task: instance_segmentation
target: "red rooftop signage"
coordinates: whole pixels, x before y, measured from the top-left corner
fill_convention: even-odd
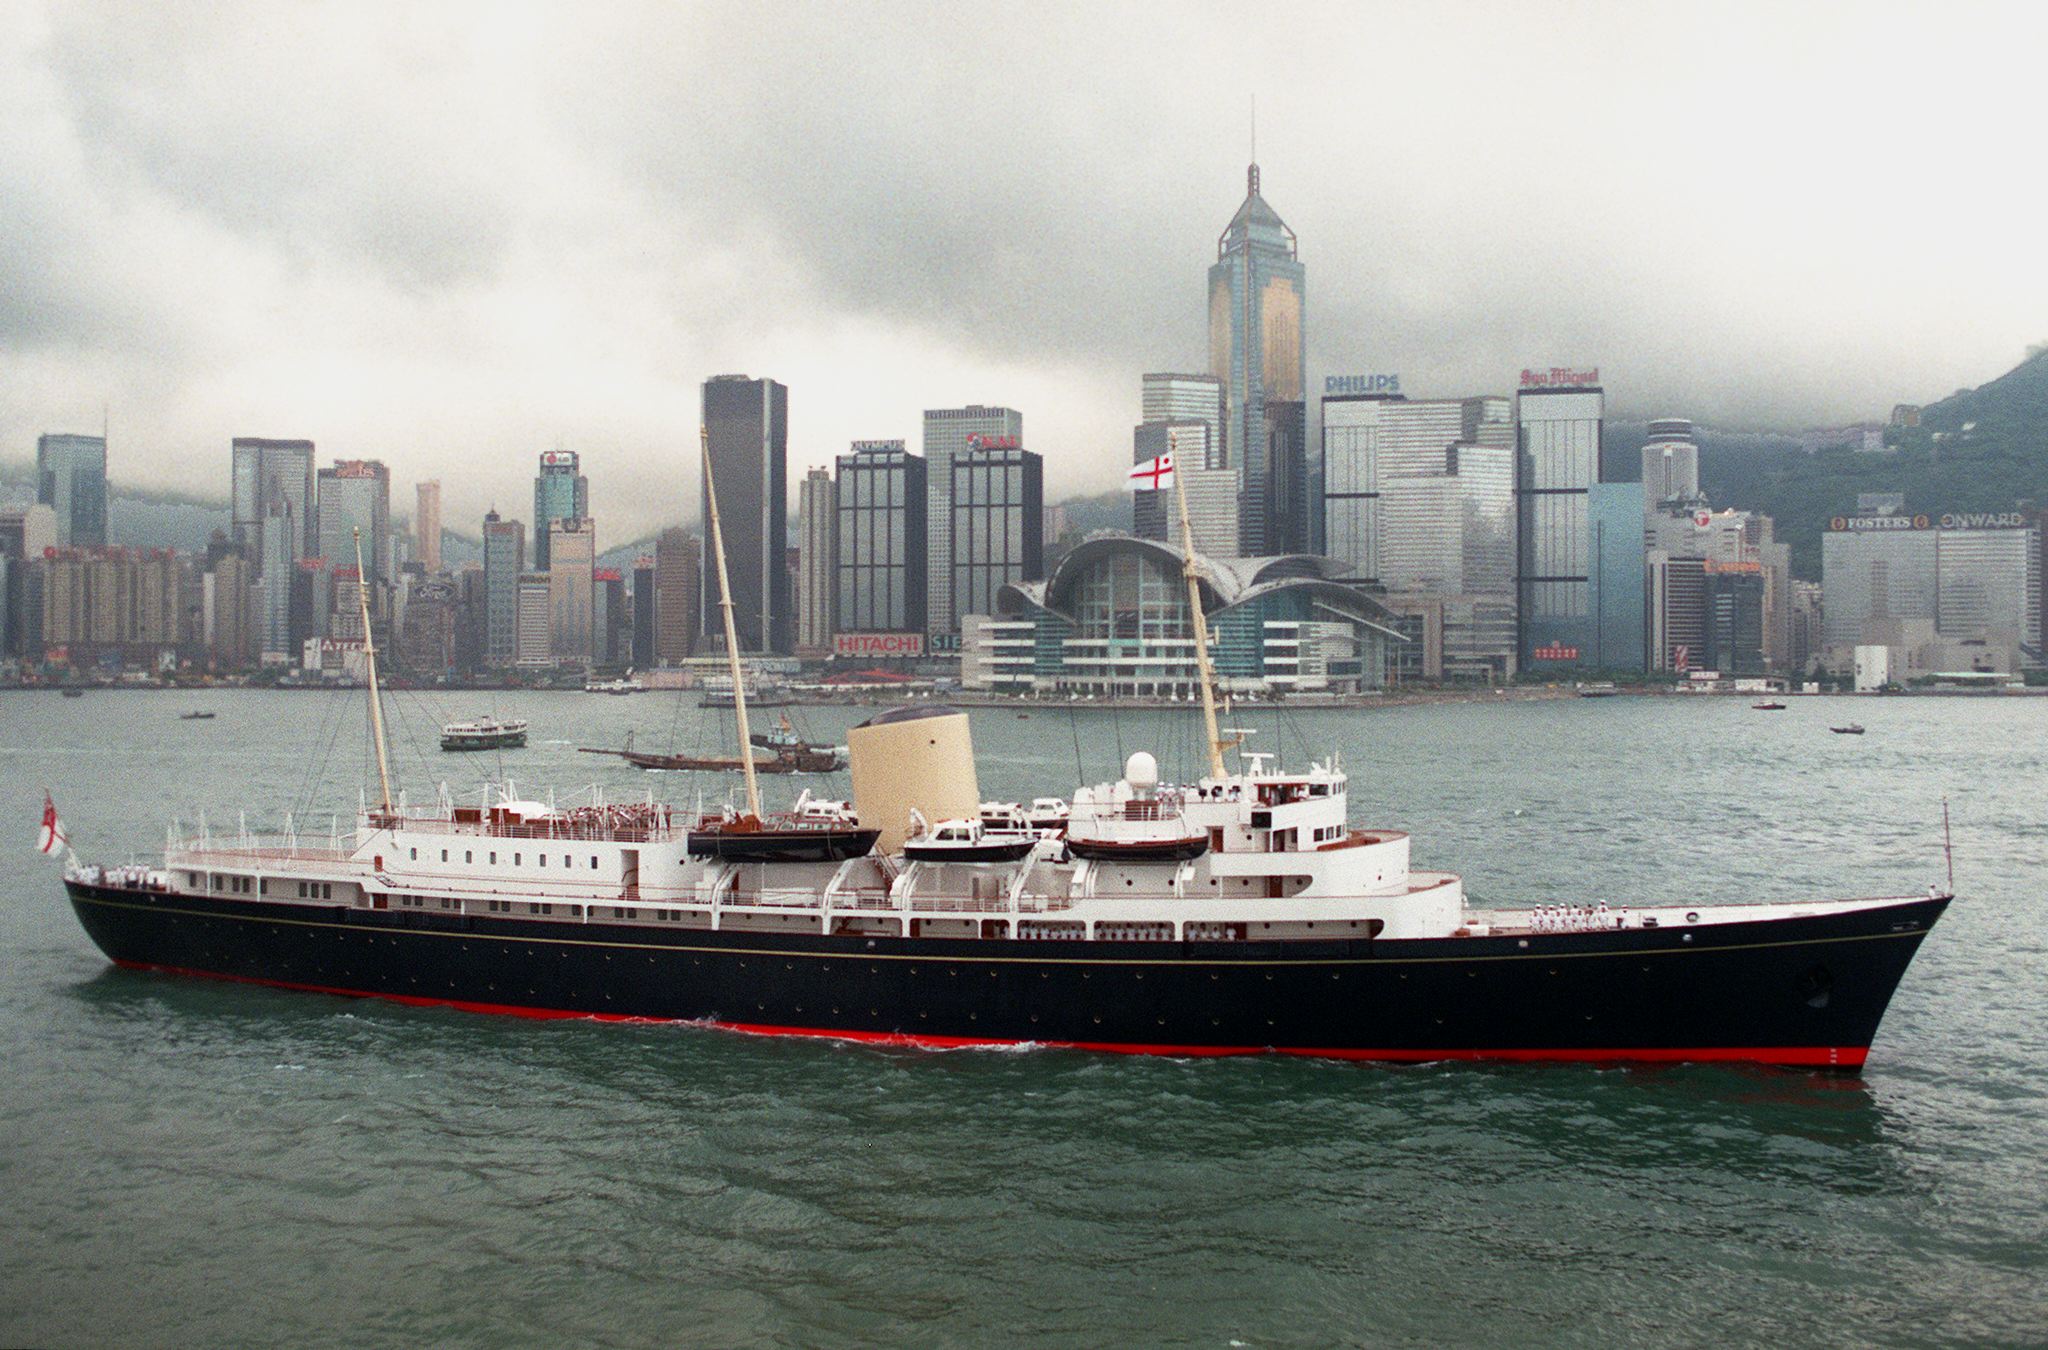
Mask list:
[[[835,656],[864,658],[885,657],[921,658],[924,651],[924,634],[916,632],[858,632],[836,634],[834,641]]]
[[[1600,375],[1597,367],[1585,369],[1554,367],[1542,370],[1524,368],[1520,377],[1520,387],[1526,390],[1585,388],[1599,385]]]

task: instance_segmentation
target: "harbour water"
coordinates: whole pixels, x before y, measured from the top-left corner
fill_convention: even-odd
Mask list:
[[[1240,719],[1289,760],[1342,753],[1359,822],[1412,829],[1418,865],[1460,870],[1477,896],[1556,900],[1736,899],[1915,892],[1944,879],[1940,808],[1951,799],[1958,899],[1909,972],[1859,1079],[1728,1067],[1366,1066],[1268,1058],[1174,1061],[1037,1050],[936,1053],[754,1037],[690,1027],[522,1021],[113,971],[70,915],[53,863],[30,850],[43,789],[53,791],[80,853],[111,862],[160,849],[169,817],[274,829],[289,804],[302,834],[349,815],[368,770],[360,693],[0,693],[0,807],[18,823],[0,854],[0,1343],[41,1345],[1051,1344],[2038,1344],[2048,1337],[2048,702],[2026,699],[1794,699],[1783,713],[1752,713],[1744,699],[1501,701]],[[503,771],[529,790],[722,799],[716,776],[642,774],[576,745],[696,746],[720,736],[713,714],[668,695],[415,695],[393,694],[398,775],[414,800]],[[1111,776],[1124,753],[1154,749],[1169,776],[1195,767],[1191,715],[1043,709],[973,713],[983,797],[1027,798]],[[439,754],[432,725],[486,711],[531,719],[532,745],[500,756]],[[837,741],[868,709],[801,709],[813,739]]]

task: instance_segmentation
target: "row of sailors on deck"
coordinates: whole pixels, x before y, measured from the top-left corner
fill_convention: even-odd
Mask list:
[[[167,889],[166,878],[156,870],[144,865],[130,865],[111,867],[87,864],[76,868],[73,874],[79,881],[91,885],[105,885],[129,889]]]
[[[1606,901],[1602,900],[1596,905],[1558,905],[1538,906],[1532,912],[1532,929],[1541,932],[1564,931],[1587,931],[1634,926],[1627,906],[1611,911]]]

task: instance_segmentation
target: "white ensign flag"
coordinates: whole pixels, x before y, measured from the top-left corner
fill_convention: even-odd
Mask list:
[[[1170,453],[1134,466],[1127,475],[1127,488],[1131,490],[1156,490],[1174,487],[1174,456]]]

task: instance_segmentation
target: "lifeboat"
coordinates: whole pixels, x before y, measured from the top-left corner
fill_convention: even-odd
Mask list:
[[[1039,842],[1035,833],[990,829],[980,820],[948,820],[904,842],[904,856],[911,861],[938,863],[1002,863],[1018,861],[1029,855]]]
[[[1180,863],[1202,856],[1209,848],[1208,834],[1185,818],[1179,791],[1160,787],[1155,757],[1141,750],[1127,760],[1124,779],[1109,795],[1100,798],[1085,791],[1077,794],[1065,830],[1067,849],[1077,858],[1107,862]]]

